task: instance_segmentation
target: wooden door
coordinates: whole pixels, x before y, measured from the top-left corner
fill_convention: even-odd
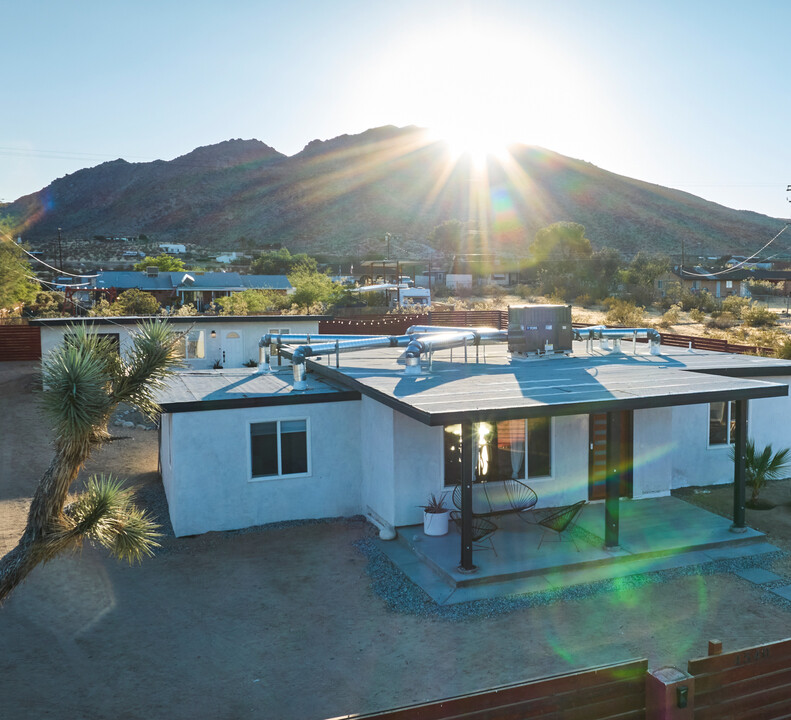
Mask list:
[[[620,437],[614,439],[608,438],[607,427],[607,413],[589,415],[589,500],[604,500],[606,493],[607,455],[608,442],[616,441],[619,447],[621,474],[620,497],[632,497],[633,415],[632,411],[621,411]]]

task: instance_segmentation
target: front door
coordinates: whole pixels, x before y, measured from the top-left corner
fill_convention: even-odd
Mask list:
[[[241,367],[243,363],[242,356],[242,340],[238,332],[226,332],[223,342],[222,349],[222,363],[225,368],[234,368]]]
[[[632,497],[633,435],[633,414],[631,410],[621,411],[620,426],[621,430],[619,438],[609,438],[607,431],[607,413],[589,415],[589,500],[605,500],[606,490],[607,458],[607,443],[618,442],[621,474],[620,497]]]

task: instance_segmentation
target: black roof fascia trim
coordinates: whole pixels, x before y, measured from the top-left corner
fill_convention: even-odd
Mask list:
[[[787,376],[791,375],[791,366],[749,366],[751,367],[733,368],[697,369],[693,368],[685,368],[686,371],[704,374],[708,374],[726,377],[742,378],[776,376]]]
[[[332,393],[319,393],[299,395],[254,397],[220,400],[199,400],[183,402],[161,403],[162,413],[199,412],[203,411],[261,407],[268,407],[309,404],[318,404],[336,402],[356,401],[361,399],[360,393],[355,391],[344,391]]]
[[[725,400],[757,399],[788,396],[788,386],[773,385],[765,388],[756,388],[737,390],[708,391],[686,395],[679,395],[645,398],[625,398],[584,402],[556,405],[545,405],[533,407],[490,409],[436,413],[431,415],[429,426],[441,426],[466,422],[478,422],[528,418],[594,414],[612,411],[648,409],[710,403]]]

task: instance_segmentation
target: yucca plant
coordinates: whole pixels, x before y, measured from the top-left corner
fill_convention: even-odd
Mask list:
[[[751,497],[747,504],[753,507],[757,507],[760,493],[768,481],[784,478],[791,465],[789,461],[791,454],[791,449],[787,448],[774,452],[771,444],[767,445],[759,453],[753,440],[747,440],[745,450],[745,481],[751,488]],[[735,460],[735,449],[731,447],[730,454],[731,458]]]
[[[107,338],[97,335],[84,326],[71,327],[65,341],[42,361],[42,408],[53,424],[55,451],[52,461],[39,482],[30,507],[26,527],[16,547],[0,560],[0,604],[38,563],[52,559],[63,550],[79,546],[86,539],[108,547],[113,555],[133,562],[150,553],[158,538],[156,525],[131,502],[131,493],[112,477],[94,476],[88,482],[85,490],[68,506],[69,489],[93,451],[110,438],[107,428],[110,417],[120,403],[125,403],[153,418],[158,411],[154,393],[173,372],[179,361],[174,352],[177,336],[166,322],[153,320],[142,323],[132,335],[132,349],[125,358],[120,357],[114,344]]]

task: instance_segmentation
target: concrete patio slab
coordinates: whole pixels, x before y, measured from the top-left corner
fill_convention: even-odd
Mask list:
[[[581,513],[572,542],[542,542],[543,528],[509,515],[496,518],[499,530],[492,536],[494,549],[474,548],[474,561],[477,567],[473,574],[459,571],[461,548],[460,535],[455,528],[442,538],[425,536],[421,526],[401,527],[395,541],[377,543],[386,556],[438,604],[448,604],[556,589],[641,574],[705,564],[718,560],[734,559],[776,551],[774,546],[765,542],[763,534],[751,528],[734,534],[729,520],[673,497],[662,497],[639,500],[622,500],[620,506],[620,546],[613,548],[604,548],[604,503],[590,503]]]
[[[775,582],[782,579],[780,575],[762,568],[747,568],[735,571],[736,575],[756,584],[762,584],[771,582]]]

